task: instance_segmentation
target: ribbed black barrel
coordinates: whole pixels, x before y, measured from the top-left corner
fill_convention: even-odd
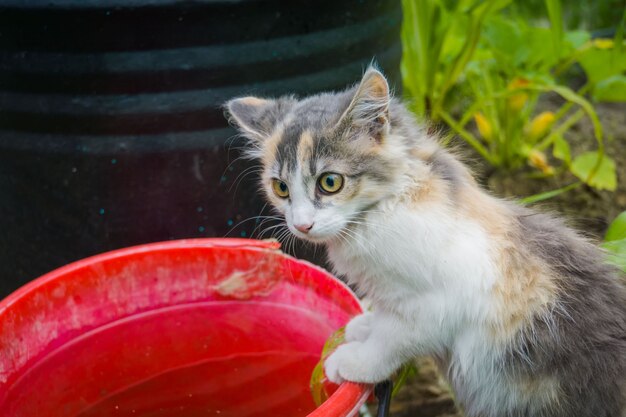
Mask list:
[[[244,94],[257,95],[304,94],[340,88],[358,80],[363,70],[374,58],[399,90],[401,4],[398,0],[329,0],[305,1],[259,0],[185,1],[163,0],[87,0],[29,1],[5,0],[0,5],[0,295],[49,270],[85,256],[128,245],[177,238],[226,235],[239,222],[259,213],[262,206],[251,174],[235,191],[236,178],[251,164],[236,160],[237,152],[229,149],[234,131],[226,124],[220,105],[230,97]],[[256,223],[249,220],[230,232],[229,236],[249,236]]]

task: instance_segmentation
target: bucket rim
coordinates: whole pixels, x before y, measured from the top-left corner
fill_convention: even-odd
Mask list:
[[[196,238],[194,239],[182,239],[142,244],[108,251],[78,260],[53,270],[25,284],[0,301],[0,318],[23,298],[54,281],[83,268],[99,263],[144,253],[172,250],[204,248],[238,248],[256,251],[278,251],[291,261],[305,265],[322,273],[346,290],[346,295],[352,298],[362,311],[362,304],[346,283],[335,277],[323,268],[307,261],[295,258],[280,251],[280,243],[274,239],[262,240],[242,238]],[[371,395],[373,391],[373,385],[343,382],[326,401],[305,417],[347,417],[356,415],[359,409]]]

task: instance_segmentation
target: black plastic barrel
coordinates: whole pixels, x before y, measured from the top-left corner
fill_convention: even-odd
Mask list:
[[[253,173],[244,179],[236,190],[233,184],[251,163],[237,160],[238,152],[229,148],[234,131],[226,123],[220,105],[230,97],[242,95],[304,94],[341,88],[358,80],[364,69],[374,58],[399,90],[401,4],[399,0],[234,1],[114,0],[30,1],[5,0],[0,5],[0,297],[33,278],[76,259],[115,248],[158,240],[214,236],[249,236],[257,224],[254,220],[236,224],[260,213],[263,204],[257,192]]]

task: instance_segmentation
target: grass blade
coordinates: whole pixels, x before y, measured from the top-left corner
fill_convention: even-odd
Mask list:
[[[552,40],[554,49],[555,56],[560,56],[562,51],[563,29],[563,24],[562,9],[560,0],[545,0],[551,27]]]

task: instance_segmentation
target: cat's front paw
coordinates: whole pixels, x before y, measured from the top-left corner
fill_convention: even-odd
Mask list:
[[[364,341],[368,338],[372,331],[373,313],[367,312],[353,318],[347,325],[345,331],[345,339],[347,342],[358,341]]]
[[[389,377],[393,369],[388,370],[384,365],[383,358],[378,357],[368,350],[366,344],[361,342],[349,342],[338,347],[325,361],[324,367],[327,378],[331,381],[338,384],[347,381],[362,383],[376,383],[384,380]]]

